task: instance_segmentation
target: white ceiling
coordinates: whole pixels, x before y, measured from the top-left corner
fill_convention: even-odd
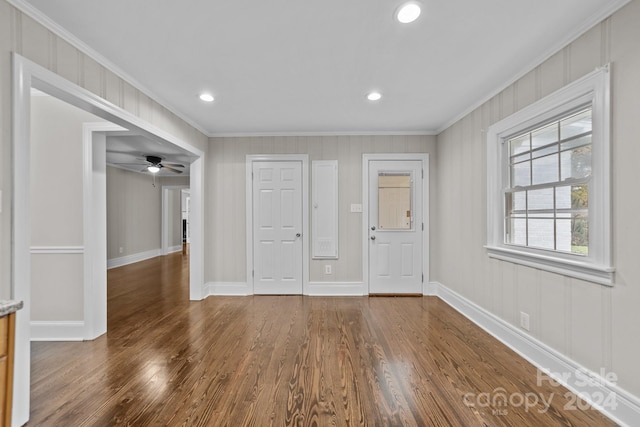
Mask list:
[[[184,1],[132,0],[11,0],[29,10],[31,4],[59,26],[58,32],[85,48],[129,80],[208,135],[339,133],[436,133],[629,0],[422,0],[423,14],[415,23],[402,25],[392,19],[399,0],[346,0],[299,1],[283,0]],[[365,94],[375,88],[384,95],[376,104],[365,100]],[[211,105],[198,100],[200,91],[209,91],[217,98]]]

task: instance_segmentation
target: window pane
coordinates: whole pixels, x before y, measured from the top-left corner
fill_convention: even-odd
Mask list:
[[[506,225],[507,227],[507,232],[506,239],[507,243],[518,245],[526,245],[526,219],[522,218],[509,218]]]
[[[588,209],[589,204],[588,195],[588,185],[585,184],[583,185],[572,186],[571,195],[571,208],[575,210],[584,210]]]
[[[589,242],[588,223],[588,215],[584,214],[574,214],[571,223],[571,252],[581,254],[588,255]]]
[[[558,121],[547,126],[533,132],[532,133],[531,145],[533,149],[558,141]]]
[[[554,219],[528,219],[528,246],[546,249],[554,249],[555,245],[554,225],[555,221]]]
[[[572,242],[572,225],[571,216],[569,213],[567,219],[558,219],[556,222],[556,243],[558,251],[571,252]]]
[[[591,132],[592,128],[591,109],[584,111],[579,113],[560,122],[560,126],[561,138],[564,139],[587,132]]]
[[[588,145],[568,151],[561,152],[561,179],[563,180],[569,178],[584,178],[591,175],[591,153],[592,155],[591,145]]]
[[[512,166],[511,171],[511,187],[526,186],[530,185],[530,174],[531,162],[524,162]]]
[[[411,229],[411,177],[406,174],[380,174],[378,180],[378,228],[383,230],[386,229]]]
[[[519,163],[525,161],[529,161],[531,157],[531,153],[529,152],[525,152],[527,153],[522,154],[512,157],[512,159],[511,163],[514,164]]]
[[[539,158],[532,161],[532,184],[534,185],[558,181],[558,155],[551,155],[545,157]]]
[[[510,145],[510,154],[511,156],[525,152],[530,151],[529,138],[529,134],[528,134],[515,138],[514,138],[509,141]]]
[[[529,212],[538,210],[542,210],[553,211],[554,207],[554,195],[553,188],[544,188],[546,189],[533,190],[527,192],[528,196],[528,208]]]

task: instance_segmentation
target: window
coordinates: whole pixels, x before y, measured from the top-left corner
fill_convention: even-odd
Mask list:
[[[604,67],[524,109],[491,126],[487,132],[488,168],[488,220],[487,247],[489,256],[604,284],[612,284],[614,270],[611,265],[610,231],[609,110],[609,69]]]

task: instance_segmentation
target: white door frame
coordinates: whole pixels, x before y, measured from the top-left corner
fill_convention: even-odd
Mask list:
[[[169,220],[168,222],[169,214],[169,201],[168,192],[171,190],[178,190],[189,189],[189,185],[169,185],[167,186],[162,186],[161,198],[162,202],[161,215],[161,251],[162,255],[166,255],[170,253],[169,249]],[[180,194],[181,199],[183,194]],[[181,222],[181,228],[182,226],[182,219]]]
[[[30,250],[31,241],[30,206],[30,100],[32,87],[46,92],[66,102],[111,122],[151,138],[165,140],[190,152],[196,160],[191,164],[190,187],[192,195],[191,224],[194,231],[190,249],[190,299],[195,300],[204,298],[204,255],[203,228],[204,206],[202,199],[204,192],[204,152],[113,104],[16,53],[12,53],[13,73],[12,79],[13,97],[12,104],[13,190],[12,230],[13,234],[12,255],[11,299],[24,301],[24,307],[16,313],[13,416],[12,426],[21,426],[29,421],[30,383],[30,360],[31,257]],[[84,251],[106,244],[106,235],[100,236],[96,234],[91,238],[89,246]],[[93,319],[85,319],[91,327],[86,333],[95,333],[100,324]],[[100,265],[102,261],[96,258],[92,266]],[[85,169],[84,177],[94,172]],[[91,256],[101,257],[99,250]],[[89,160],[85,156],[84,162],[87,167]],[[85,182],[85,192],[89,183]]]
[[[300,161],[302,165],[302,243],[303,250],[302,261],[302,291],[303,295],[309,295],[309,207],[308,190],[309,186],[308,163],[308,155],[304,154],[276,154],[272,155],[246,155],[246,257],[247,263],[246,267],[247,287],[250,294],[254,294],[253,279],[253,247],[254,243],[253,228],[253,184],[252,180],[253,162],[270,161]]]
[[[362,231],[363,281],[369,294],[370,290],[369,277],[369,249],[370,245],[369,238],[369,196],[370,192],[369,183],[369,161],[403,161],[421,161],[423,166],[424,175],[422,200],[423,206],[422,210],[423,214],[422,221],[425,227],[423,235],[423,254],[422,265],[424,277],[422,289],[425,296],[427,293],[427,288],[429,281],[429,242],[430,238],[429,225],[429,155],[428,153],[391,153],[387,154],[363,154],[362,173]]]

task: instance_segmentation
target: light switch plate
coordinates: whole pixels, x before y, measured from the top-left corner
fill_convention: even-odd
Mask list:
[[[362,204],[351,204],[350,209],[351,212],[354,213],[361,213],[362,211]]]

